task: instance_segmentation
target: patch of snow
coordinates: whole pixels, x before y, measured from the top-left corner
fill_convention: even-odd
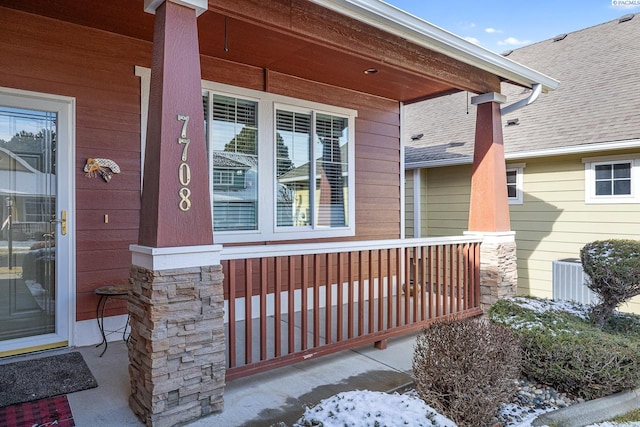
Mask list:
[[[456,427],[455,423],[437,412],[416,396],[409,394],[392,394],[364,390],[343,392],[322,401],[313,408],[307,408],[303,416],[294,426],[319,425],[326,427],[342,427],[351,426],[358,427],[393,426],[428,427]]]

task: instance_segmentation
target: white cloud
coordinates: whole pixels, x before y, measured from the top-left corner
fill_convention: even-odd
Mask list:
[[[468,36],[466,37],[464,37],[464,39],[472,43],[479,45],[480,43],[480,42],[477,38]]]
[[[501,30],[490,27],[485,29],[485,32],[488,33],[492,34],[493,33],[503,33],[503,31]]]
[[[497,44],[501,46],[519,46],[529,44],[532,42],[529,40],[520,40],[514,37],[509,37],[497,43]]]

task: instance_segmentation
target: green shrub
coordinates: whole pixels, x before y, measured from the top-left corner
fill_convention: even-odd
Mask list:
[[[501,404],[508,401],[514,391],[514,381],[519,377],[521,356],[517,338],[509,329],[480,319],[437,322],[425,330],[418,336],[415,347],[413,361],[413,372],[418,395],[429,405],[461,426],[474,426],[488,425],[495,416]]]
[[[585,272],[589,277],[587,285],[600,299],[598,304],[594,306],[591,312],[592,321],[598,328],[602,329],[609,318],[618,306],[635,296],[640,295],[640,241],[611,239],[611,240],[596,241],[586,244],[581,250],[580,255],[583,268]]]
[[[604,396],[627,389],[640,386],[640,319],[630,315],[616,315],[611,318],[604,331],[591,325],[586,315],[582,316],[570,313],[562,309],[553,309],[542,312],[526,307],[536,299],[517,298],[512,300],[500,300],[490,308],[489,316],[492,321],[510,327],[520,339],[523,354],[522,371],[525,376],[539,382],[549,384],[557,389],[590,399]],[[585,306],[583,312],[589,311]]]

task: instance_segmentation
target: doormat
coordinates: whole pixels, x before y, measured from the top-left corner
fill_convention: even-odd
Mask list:
[[[80,353],[73,352],[43,358],[27,360],[0,365],[0,408],[6,406],[42,399],[97,387],[97,382]]]
[[[71,427],[75,426],[72,413],[66,396],[63,395],[50,398],[27,402],[0,408],[0,425],[8,427],[44,427],[48,426]]]

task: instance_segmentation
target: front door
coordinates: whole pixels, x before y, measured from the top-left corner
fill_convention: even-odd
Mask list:
[[[71,120],[72,100],[0,88],[0,357],[68,345],[72,315],[70,304],[73,287],[70,271],[71,261],[72,235],[70,203],[71,197],[71,163],[72,143]]]

